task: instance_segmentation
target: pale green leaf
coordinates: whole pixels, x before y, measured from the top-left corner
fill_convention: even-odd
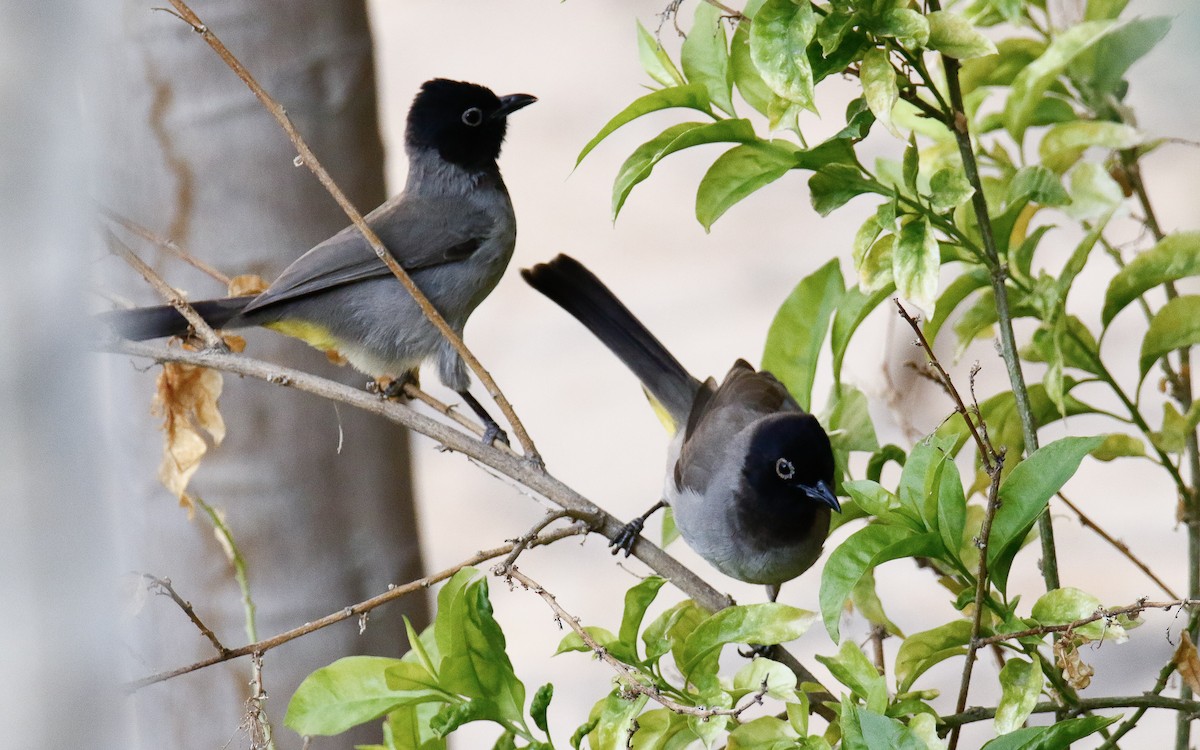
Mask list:
[[[1003,735],[1021,727],[1031,714],[1041,693],[1044,682],[1044,677],[1039,663],[1027,661],[1021,658],[1013,657],[1006,662],[1000,673],[1001,696],[997,709],[993,725],[996,732]]]
[[[792,0],[767,0],[755,15],[749,34],[751,57],[763,80],[777,96],[808,109],[813,109],[813,75],[806,48],[814,37],[816,26],[815,15],[809,2],[796,2]]]
[[[663,86],[683,86],[686,82],[683,76],[654,36],[638,20],[637,25],[637,34],[639,58],[644,70],[650,77]]]
[[[696,6],[692,27],[682,45],[681,59],[684,75],[690,83],[702,85],[707,92],[709,99],[718,107],[731,116],[735,114],[731,96],[733,81],[724,23],[720,11],[714,5],[700,1]]]
[[[898,294],[927,313],[934,311],[938,285],[938,277],[940,266],[939,246],[931,224],[925,216],[908,222],[901,227],[892,256],[893,274]]]
[[[1140,457],[1146,455],[1145,446],[1142,440],[1132,435],[1121,433],[1113,433],[1104,436],[1104,441],[1089,454],[1095,459],[1107,462],[1123,457]]]
[[[901,137],[899,131],[892,122],[892,111],[898,99],[899,93],[895,71],[886,52],[878,48],[873,48],[864,55],[860,68],[860,78],[863,88],[864,96],[870,110],[881,123],[896,137]]]
[[[936,11],[925,15],[929,26],[928,47],[951,57],[962,60],[996,54],[997,49],[994,43],[977,29],[965,18],[957,14],[945,11]]]
[[[709,168],[700,182],[696,197],[696,218],[707,231],[730,208],[757,190],[781,177],[796,166],[796,151],[794,146],[785,142],[757,141],[736,146],[718,157]]]
[[[1106,328],[1116,315],[1139,296],[1151,288],[1187,277],[1200,275],[1200,232],[1184,232],[1167,236],[1153,247],[1139,254],[1113,277],[1106,292],[1102,315],[1103,324]]]
[[[1145,142],[1145,135],[1131,126],[1120,123],[1087,120],[1063,123],[1052,126],[1043,137],[1039,145],[1039,155],[1044,166],[1060,174],[1064,173],[1079,160],[1088,148],[1095,147],[1110,149],[1128,149]]]
[[[614,131],[635,119],[651,112],[672,108],[689,108],[712,115],[708,95],[702,85],[694,84],[657,90],[638,98],[608,122],[582,149],[576,160],[576,166],[601,142]]]
[[[963,204],[971,198],[974,193],[973,188],[960,167],[946,167],[935,172],[930,179],[930,200],[934,209],[938,211],[947,211]]]
[[[894,668],[899,692],[908,692],[917,678],[931,667],[948,658],[964,654],[971,635],[971,622],[964,620],[955,620],[926,631],[913,634],[903,641],[898,649]]]
[[[1145,378],[1153,364],[1171,351],[1193,346],[1200,343],[1200,295],[1184,295],[1171,300],[1158,311],[1151,320],[1148,332],[1143,339],[1139,361],[1140,381]]]

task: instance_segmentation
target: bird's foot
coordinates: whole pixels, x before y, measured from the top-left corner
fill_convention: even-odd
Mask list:
[[[405,393],[406,386],[410,385],[419,386],[419,381],[416,372],[411,371],[405,373],[399,377],[391,380],[384,386],[380,387],[379,380],[368,382],[368,390],[379,393],[384,399],[405,401],[408,397]]]
[[[481,439],[484,444],[489,446],[498,440],[505,445],[510,445],[509,439],[506,433],[495,421],[490,420],[485,425],[485,429]]]
[[[626,557],[630,556],[634,544],[640,535],[643,529],[645,520],[643,517],[638,517],[627,523],[615,537],[610,542],[611,554],[616,555],[623,550]]]

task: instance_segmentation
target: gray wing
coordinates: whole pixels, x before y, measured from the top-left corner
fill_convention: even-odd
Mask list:
[[[486,212],[470,206],[460,198],[401,195],[370,213],[366,220],[401,266],[409,272],[463,259],[475,252],[494,229],[494,217]],[[258,297],[245,308],[246,312],[365,279],[387,276],[391,273],[354,226],[350,226],[310,250],[295,261]]]
[[[703,492],[729,452],[731,440],[752,423],[770,414],[802,410],[786,389],[770,372],[758,372],[745,361],[738,359],[719,386],[710,378],[696,400],[689,417],[674,474],[675,486]]]

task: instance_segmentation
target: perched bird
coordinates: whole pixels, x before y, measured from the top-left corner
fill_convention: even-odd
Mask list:
[[[769,598],[774,602],[781,584],[805,572],[818,558],[828,531],[831,510],[842,510],[833,492],[834,460],[828,436],[813,415],[804,412],[779,381],[768,372],[758,372],[742,359],[735,362],[720,385],[711,377],[703,383],[693,377],[590,271],[573,259],[564,255],[522,271],[523,279],[579,320],[636,375],[652,401],[674,426],[675,433],[670,445],[662,500],[629,524],[611,546],[629,553],[647,518],[665,504],[673,508],[677,529],[690,547],[724,574],[742,581],[767,585]]]
[[[498,97],[485,86],[436,78],[423,84],[408,113],[405,143],[409,166],[405,190],[368,214],[366,220],[398,262],[460,337],[469,315],[495,287],[509,262],[515,246],[516,222],[510,198],[497,165],[509,115],[537,100],[527,93]],[[393,378],[386,395],[399,396],[405,383],[415,382],[421,362],[436,358],[440,380],[463,398],[486,424],[485,442],[506,438],[495,421],[469,392],[470,377],[464,362],[430,322],[353,225],[316,246],[297,259],[261,294],[196,302],[191,305],[214,328],[266,327],[302,340],[316,348],[337,351],[358,370],[371,376]],[[108,312],[99,316],[123,337],[138,340],[185,334],[188,322],[170,305]]]

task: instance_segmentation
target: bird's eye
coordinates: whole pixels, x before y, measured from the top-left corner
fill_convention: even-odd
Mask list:
[[[791,480],[795,475],[795,468],[792,462],[785,458],[779,458],[776,462],[775,469],[778,476],[784,480]]]
[[[479,126],[483,120],[483,114],[480,108],[476,107],[471,107],[463,112],[461,118],[463,123],[469,126],[474,127]]]

